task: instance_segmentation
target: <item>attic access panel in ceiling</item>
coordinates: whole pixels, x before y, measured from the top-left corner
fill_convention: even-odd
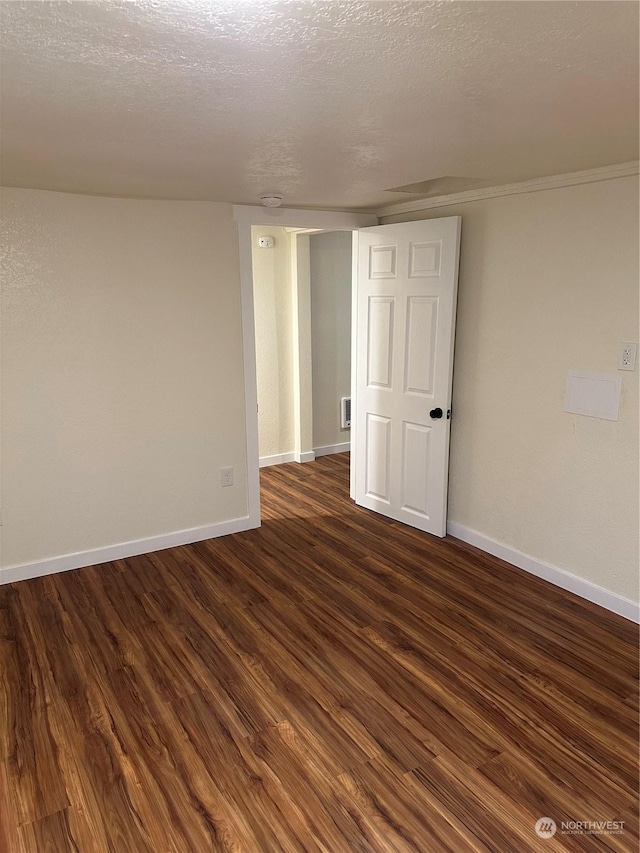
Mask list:
[[[386,189],[385,192],[397,192],[418,195],[424,197],[432,197],[446,195],[463,191],[489,186],[492,182],[485,180],[481,180],[476,178],[449,176],[447,175],[401,186]]]

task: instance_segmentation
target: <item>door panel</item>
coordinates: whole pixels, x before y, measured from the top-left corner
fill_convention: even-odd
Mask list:
[[[393,245],[370,245],[369,258],[369,277],[371,280],[380,279],[395,278],[396,272],[396,266],[397,246]]]
[[[356,292],[355,391],[352,430],[352,454],[355,473],[355,501],[363,506],[439,536],[445,535],[449,436],[453,348],[461,219],[457,216],[440,219],[360,229],[358,237],[358,262]],[[439,408],[444,412],[440,419],[430,416],[430,412]]]
[[[391,424],[390,419],[373,414],[367,413],[366,453],[366,496],[388,504],[390,499],[390,430]]]
[[[371,296],[369,300],[369,313],[367,359],[368,367],[367,374],[369,387],[391,388],[393,341],[394,298]]]
[[[401,508],[424,518],[429,519],[429,468],[431,427],[403,421],[403,472],[401,502]]]
[[[405,348],[405,376],[404,387],[405,393],[425,395],[432,395],[434,382],[435,350],[438,297],[408,296],[407,301],[407,314]]]

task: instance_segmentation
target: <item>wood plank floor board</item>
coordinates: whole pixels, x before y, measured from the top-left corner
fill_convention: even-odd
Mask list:
[[[402,558],[406,562],[402,577],[412,576],[424,587],[424,577],[428,572],[429,582],[428,587],[431,598],[448,610],[455,600],[461,618],[471,616],[481,623],[517,637],[521,634],[528,645],[535,643],[546,655],[551,650],[555,655],[566,656],[571,667],[582,666],[592,676],[595,669],[602,678],[613,683],[618,693],[628,692],[629,684],[633,684],[637,675],[637,652],[627,643],[621,645],[616,638],[606,642],[608,636],[595,628],[588,637],[583,637],[575,625],[565,624],[556,608],[546,608],[541,612],[537,611],[533,620],[530,599],[519,600],[518,588],[505,587],[499,600],[494,591],[489,594],[489,581],[478,587],[476,573],[470,574],[467,566],[462,569],[450,561],[446,571],[441,570],[447,563],[436,558],[430,560],[428,567],[415,565],[407,551]],[[603,644],[603,660],[593,661],[592,640],[600,640]],[[461,583],[466,568],[468,584]],[[377,555],[376,560],[384,565],[383,555]],[[389,561],[388,565],[395,569],[396,562]],[[509,566],[509,572],[517,571]]]
[[[346,678],[351,690],[379,697],[388,697],[410,717],[428,720],[429,748],[436,747],[444,740],[451,749],[461,751],[474,766],[496,752],[498,745],[487,736],[486,729],[481,731],[471,713],[465,707],[441,702],[443,696],[434,697],[427,686],[412,673],[398,666],[380,647],[345,627],[343,619],[335,616],[332,606],[325,601],[318,601],[304,608],[300,606],[290,620],[298,629],[298,633],[308,628],[316,632],[323,639],[325,646]],[[471,728],[477,729],[473,734]]]
[[[531,820],[519,801],[497,786],[493,785],[475,769],[470,769],[450,754],[444,754],[435,758],[427,765],[408,774],[418,785],[423,787],[444,803],[470,831],[492,850],[513,851],[520,853],[537,853],[541,850],[540,839],[536,837],[534,829],[535,820]],[[543,849],[562,850],[572,849],[554,837]]]
[[[447,624],[457,617],[460,623],[459,637],[463,637],[468,630],[468,618],[474,619],[476,630],[488,629],[502,641],[505,632],[509,632],[515,642],[520,638],[528,649],[539,650],[542,659],[549,658],[549,651],[553,651],[553,660],[564,660],[572,671],[585,674],[590,678],[597,673],[600,683],[607,686],[616,695],[627,694],[636,680],[636,652],[627,645],[626,658],[615,652],[603,652],[605,660],[599,663],[592,660],[593,656],[587,640],[580,639],[580,655],[571,646],[571,633],[563,634],[563,627],[555,616],[553,622],[537,619],[535,630],[531,630],[531,610],[522,606],[519,621],[504,617],[500,609],[509,604],[509,598],[499,607],[492,601],[488,602],[482,592],[471,589],[458,589],[457,593],[450,589],[440,590],[437,569],[432,562],[429,567],[429,588],[432,601],[422,603],[424,615],[428,617],[430,610],[438,621],[443,609],[451,616]],[[453,603],[455,596],[460,600]],[[371,579],[363,583],[371,583]]]
[[[76,853],[79,849],[74,838],[69,818],[69,809],[64,809],[28,825],[20,830],[22,848],[37,850],[41,853],[57,853],[61,850],[67,850]]]
[[[551,810],[557,823],[575,820],[575,802],[582,801],[590,813],[598,813],[602,820],[615,820],[612,812],[602,807],[602,803],[590,801],[584,789],[576,783],[572,786],[566,784],[560,784],[538,766],[528,761],[520,754],[516,755],[506,752],[480,767],[478,771],[502,791],[517,791],[517,802],[525,809],[529,817],[528,826],[532,825],[539,816],[547,816]],[[571,836],[564,840],[565,848],[575,850],[602,850],[602,843],[596,838],[585,836]]]
[[[394,726],[400,726],[409,736],[403,735],[401,744],[395,742],[395,749],[401,749],[410,740],[423,745],[423,758],[430,756],[428,745],[434,737],[432,731],[420,723],[419,718],[423,716],[423,709],[418,700],[415,705],[417,716],[413,716],[391,696],[400,694],[407,686],[402,672],[396,672],[401,691],[394,691],[387,682],[384,691],[369,673],[366,664],[368,660],[374,666],[377,657],[366,657],[368,646],[354,633],[347,633],[342,647],[338,629],[329,628],[325,633],[322,628],[315,632],[310,624],[313,620],[298,608],[287,608],[284,613],[273,608],[266,612],[266,606],[258,608],[258,618],[264,618],[264,626],[273,632],[291,652],[303,668],[306,664],[307,682],[322,685],[314,694],[325,698],[326,710],[349,717],[345,725],[355,725],[348,720],[354,718],[367,733],[361,740],[375,751],[379,741],[375,733],[383,729],[388,737]],[[316,650],[324,650],[324,657],[317,656]],[[353,663],[365,663],[359,667]],[[482,758],[487,752],[481,751]]]
[[[451,537],[436,539],[354,506],[348,498],[349,458],[343,453],[303,465],[294,463],[262,469],[263,526],[259,529],[0,588],[0,853],[280,853],[400,853],[531,853],[535,851],[636,851],[638,847],[638,641],[633,625]],[[615,835],[558,834],[542,841],[533,830],[542,816],[562,820],[624,820],[624,831]]]
[[[199,620],[185,607],[183,611],[183,622],[179,627],[175,625],[173,635],[176,643],[188,653],[193,674],[197,676],[199,688],[206,690],[210,689],[227,698],[234,707],[246,731],[260,731],[285,719],[284,703],[278,693],[270,687],[255,669],[246,666],[232,643],[226,643],[212,626],[206,626],[206,613]]]
[[[362,810],[372,825],[388,839],[390,849],[414,851],[423,849],[440,853],[453,853],[462,849],[485,851],[489,849],[461,823],[451,820],[449,815],[443,820],[441,811],[433,807],[433,802],[411,787],[404,778],[389,773],[388,768],[376,762],[372,761],[340,776],[340,780],[348,793]]]
[[[286,797],[285,808],[280,811],[284,816],[284,837],[291,833],[285,824],[290,823],[296,835],[291,850],[318,849],[328,851],[344,849],[357,849],[362,840],[359,834],[357,821],[341,801],[339,787],[333,768],[320,760],[316,743],[305,737],[305,733],[287,722],[252,736],[250,742],[255,753],[279,780],[282,797]],[[317,798],[321,798],[322,808],[317,809],[310,806]],[[287,821],[286,815],[293,808],[294,822]]]
[[[619,820],[623,822],[624,826],[624,830],[619,833],[608,835],[599,835],[598,839],[601,844],[603,849],[615,851],[618,853],[627,853],[628,849],[629,838],[635,839],[640,838],[640,823],[638,807],[636,803],[633,807],[619,815]]]
[[[460,646],[448,649],[440,653],[423,642],[411,640],[400,627],[386,623],[377,627],[369,633],[373,641],[378,637],[399,662],[415,673],[428,672],[432,680],[430,685],[435,694],[449,694],[463,705],[474,709],[478,718],[484,721],[493,713],[495,737],[507,733],[516,743],[522,739],[522,727],[534,725],[539,729],[552,731],[555,736],[562,736],[576,751],[603,763],[617,766],[619,775],[632,791],[637,783],[637,765],[634,756],[636,746],[637,728],[632,735],[627,726],[618,726],[618,739],[609,742],[608,735],[611,717],[608,709],[599,709],[607,713],[605,719],[568,698],[563,692],[554,690],[543,680],[519,673],[507,665],[495,667],[489,676],[483,672],[481,684],[474,675],[482,668],[482,653],[469,645],[470,654],[464,654]],[[526,715],[519,725],[509,726],[509,716],[500,711],[506,709],[514,696],[518,699],[513,710],[526,709]]]
[[[495,595],[500,598],[499,611],[507,603],[507,614],[519,604],[527,625],[531,622],[530,596],[537,591],[545,605],[536,608],[536,621],[547,624],[559,631],[579,628],[586,611],[601,612],[601,608],[574,596],[567,602],[566,593],[493,557],[451,537],[441,540],[420,563],[415,559],[420,534],[416,531],[407,532],[398,543],[394,537],[379,537],[374,526],[367,525],[371,549],[379,560],[389,559],[393,565],[394,556],[400,555],[403,576],[414,574],[421,580],[427,566],[431,575],[434,569],[438,580],[451,584],[462,578],[467,580],[464,591],[472,591],[475,585],[484,594],[485,604],[490,606]],[[606,611],[603,619],[593,626],[595,637],[607,639],[607,647],[627,660],[634,675],[635,650],[629,648],[628,636],[618,617]],[[359,535],[362,528],[362,519],[355,517],[340,519],[334,517],[325,520],[332,527],[336,538],[349,541],[353,532]],[[443,573],[437,571],[439,565],[456,570]],[[458,554],[469,555],[473,559],[458,561]],[[517,583],[505,584],[508,575]],[[560,605],[563,620],[557,623]],[[376,538],[380,544],[375,548]],[[483,582],[478,585],[479,576]],[[379,520],[376,525],[384,525]],[[575,620],[573,614],[577,611]]]
[[[176,708],[190,743],[200,756],[204,766],[215,770],[215,782],[231,809],[241,817],[254,841],[254,849],[278,849],[278,843],[284,848],[296,849],[289,839],[301,831],[301,810],[288,795],[282,782],[271,765],[263,761],[253,747],[252,737],[238,738],[228,726],[223,715],[211,714],[217,703],[217,695],[200,693],[183,700]],[[274,727],[265,731],[276,731]]]

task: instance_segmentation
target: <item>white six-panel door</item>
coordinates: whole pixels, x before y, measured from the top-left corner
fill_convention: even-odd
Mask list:
[[[355,397],[352,424],[352,463],[355,467],[355,503],[438,536],[446,534],[446,517],[452,371],[461,217],[446,218],[359,229],[358,236],[358,267],[355,301]]]

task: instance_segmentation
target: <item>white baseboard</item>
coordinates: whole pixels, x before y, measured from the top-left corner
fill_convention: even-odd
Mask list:
[[[316,454],[313,450],[306,453],[292,452],[281,454],[276,454],[259,458],[259,466],[260,468],[283,464],[291,462],[303,463],[315,461]]]
[[[218,523],[187,529],[166,534],[24,564],[10,566],[0,569],[0,585],[117,560],[252,529],[260,525],[247,516]],[[519,568],[635,622],[640,622],[640,606],[633,601],[557,567],[550,565],[456,522],[448,521],[447,533]],[[313,461],[315,454],[298,454],[302,459],[284,459],[281,461]],[[329,450],[325,446],[318,455],[345,451],[339,450]],[[279,464],[274,461],[265,464]]]
[[[314,448],[314,452],[316,457],[347,452],[350,452],[350,441],[341,443]]]
[[[597,604],[634,622],[640,622],[640,605],[611,591],[564,570],[541,561],[509,546],[456,522],[451,521],[447,522],[447,533],[559,587]]]
[[[121,543],[101,548],[64,555],[31,563],[10,566],[0,569],[0,585],[117,560],[239,532],[255,528],[260,525],[247,516],[222,522],[183,530],[148,538]]]
[[[280,454],[276,454],[268,456],[260,457],[259,462],[259,466],[260,468],[287,463],[290,462],[297,461],[295,453],[291,452],[290,453]]]

